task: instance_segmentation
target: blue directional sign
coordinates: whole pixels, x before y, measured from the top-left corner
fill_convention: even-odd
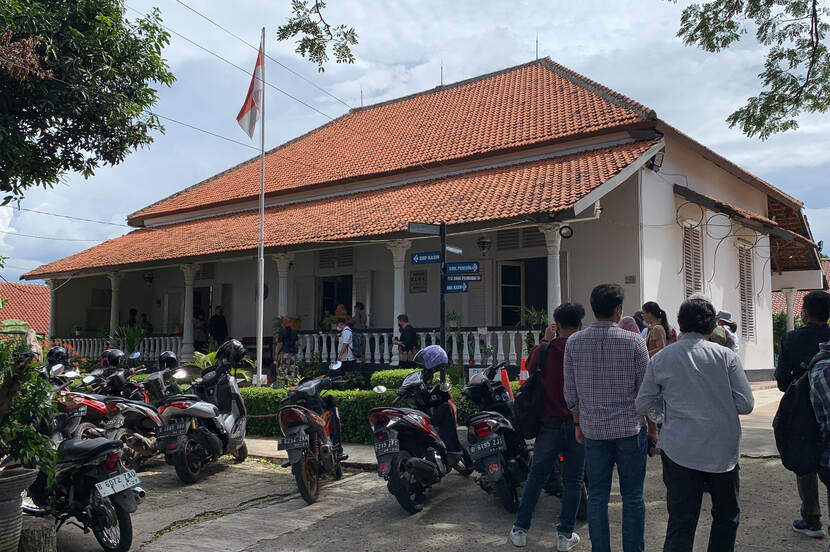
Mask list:
[[[464,281],[468,282],[473,281],[482,281],[482,276],[478,274],[463,274],[461,275],[448,275],[447,280],[451,282],[459,282]]]
[[[411,264],[417,264],[436,263],[440,262],[440,252],[425,252],[423,253],[415,253],[411,254]]]
[[[448,263],[446,264],[447,274],[478,273],[480,268],[478,262],[472,261],[474,262],[464,262]]]
[[[448,282],[445,289],[446,293],[456,293],[467,292],[469,287],[468,282]]]

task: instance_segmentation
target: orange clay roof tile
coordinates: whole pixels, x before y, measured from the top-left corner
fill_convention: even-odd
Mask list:
[[[653,111],[630,99],[569,70],[546,58],[523,65],[391,101],[352,110],[335,120],[266,153],[266,194],[271,195],[325,183],[344,182],[372,175],[392,174],[427,166],[434,166],[502,151],[508,151],[636,126],[657,117]],[[129,215],[130,223],[139,227],[147,217],[174,213],[256,197],[259,191],[259,165],[256,157]]]
[[[26,321],[31,329],[34,329],[36,333],[44,335],[48,333],[51,301],[49,288],[44,285],[1,282],[0,287],[0,299],[8,301],[0,312],[0,320],[14,319]]]
[[[382,189],[273,207],[266,210],[265,245],[270,248],[282,248],[305,244],[387,235],[406,230],[407,222],[413,220],[430,223],[444,221],[451,225],[513,218],[541,213],[553,213],[570,208],[582,197],[621,171],[659,141],[655,139],[635,142],[517,165],[489,169]],[[65,275],[82,271],[94,272],[131,265],[237,252],[252,252],[258,243],[258,214],[255,209],[242,212],[137,230],[74,255],[40,267],[24,276],[29,279]]]

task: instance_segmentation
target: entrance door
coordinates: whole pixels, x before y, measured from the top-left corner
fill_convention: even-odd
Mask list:
[[[524,305],[523,266],[523,262],[501,262],[499,268],[499,288],[500,322],[500,326],[515,326],[519,323],[521,307]]]
[[[200,313],[205,316],[205,320],[209,319],[212,314],[213,292],[212,286],[207,286],[203,287],[196,287],[193,291],[194,296],[193,298],[194,318],[197,317]]]
[[[321,322],[326,317],[335,313],[337,306],[342,304],[350,314],[352,307],[353,281],[353,276],[350,274],[336,276],[320,277],[318,283],[320,302],[318,310],[318,321]]]

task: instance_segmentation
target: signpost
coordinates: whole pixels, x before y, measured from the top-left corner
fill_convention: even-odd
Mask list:
[[[465,262],[447,263],[447,273],[450,274],[478,273],[480,269],[479,263],[474,261],[472,262]]]
[[[441,269],[440,288],[440,305],[439,309],[440,323],[440,343],[442,347],[446,344],[445,298],[447,283],[446,258],[447,247],[446,238],[446,223],[434,224],[411,222],[407,225],[410,233],[439,236],[440,240],[440,250],[438,259]],[[420,260],[416,261],[416,256],[426,254],[413,254],[412,259],[412,263],[417,264],[423,262],[436,262],[434,259],[434,253],[429,253],[425,260]],[[444,371],[441,371],[441,382],[445,382],[446,375]],[[460,255],[460,250],[456,249]],[[466,286],[467,282],[462,282]]]
[[[447,275],[448,282],[460,282],[481,281],[483,276],[477,274],[465,274],[461,275]]]
[[[469,288],[469,284],[465,281],[459,282],[446,282],[446,293],[462,293],[467,292]]]
[[[415,253],[411,254],[411,264],[417,264],[436,263],[440,262],[441,255],[440,252],[425,252],[421,253]]]

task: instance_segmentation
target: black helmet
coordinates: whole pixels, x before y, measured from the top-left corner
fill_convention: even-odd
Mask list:
[[[125,353],[119,349],[106,349],[101,355],[101,367],[110,367],[117,368],[120,364],[121,360],[125,357]]]
[[[242,359],[247,352],[241,342],[235,339],[230,339],[219,347],[216,352],[216,361],[218,365],[229,364],[232,366],[236,366]]]
[[[177,357],[175,353],[171,351],[164,351],[159,357],[159,368],[160,370],[177,368],[179,364]]]
[[[69,365],[69,357],[67,349],[64,347],[59,345],[51,347],[47,354],[47,362],[50,366],[58,364]]]

